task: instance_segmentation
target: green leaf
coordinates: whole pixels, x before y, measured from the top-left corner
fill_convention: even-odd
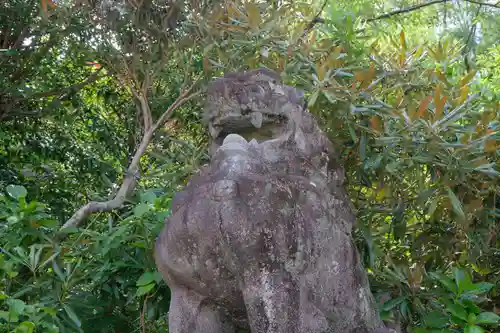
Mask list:
[[[407,298],[403,296],[396,298],[388,301],[383,304],[383,310],[386,311],[393,309],[396,306],[402,302]]]
[[[367,138],[366,132],[362,131],[361,136],[359,147],[359,152],[360,160],[363,161],[365,160],[366,156]]]
[[[465,305],[465,306],[470,314],[471,312],[477,315],[477,314],[481,312],[480,308],[470,300],[468,299],[464,299],[460,301]]]
[[[163,279],[162,275],[161,273],[157,271],[157,272],[154,273],[154,279],[156,283],[158,283],[162,281]]]
[[[63,307],[67,314],[70,319],[74,322],[77,327],[81,327],[81,322],[76,314],[70,306],[66,304],[63,304]]]
[[[391,319],[391,315],[392,315],[391,311],[380,311],[380,318],[384,321],[390,321]]]
[[[453,273],[455,277],[456,283],[458,287],[458,294],[460,294],[465,291],[474,289],[474,284],[473,284],[470,276],[466,270],[462,268],[454,267],[453,268]]]
[[[466,333],[484,333],[484,332],[483,328],[480,327],[475,325],[467,324],[464,331]]]
[[[35,324],[32,322],[24,321],[16,327],[15,332],[18,333],[30,333],[34,332],[35,328]]]
[[[476,321],[477,324],[496,324],[500,322],[500,316],[492,312],[482,312],[477,316]]]
[[[468,318],[468,323],[473,324],[477,323],[476,322],[476,315],[473,313],[469,313]]]
[[[453,209],[453,210],[458,217],[459,217],[461,221],[465,221],[465,215],[463,211],[462,205],[460,201],[456,196],[453,191],[449,188],[447,189],[448,193]]]
[[[39,222],[42,226],[49,227],[53,227],[57,226],[57,220],[51,219],[41,219],[43,220],[39,220]]]
[[[27,193],[27,191],[25,187],[18,185],[8,185],[6,188],[7,193],[13,198],[18,200],[21,198],[22,198],[26,197]]]
[[[334,95],[327,91],[323,91],[323,95],[327,98],[330,103],[336,103],[337,100],[336,99]]]
[[[437,208],[438,204],[438,198],[434,198],[429,206],[429,208],[427,214],[432,218]]]
[[[9,277],[9,278],[13,278],[17,276],[19,273],[15,271],[8,271],[7,274]]]
[[[62,233],[70,234],[73,233],[79,233],[79,229],[76,227],[67,227],[62,229],[59,231]]]
[[[7,321],[11,323],[15,323],[19,321],[19,316],[18,314],[11,311],[9,311],[8,314],[8,319]]]
[[[424,328],[418,327],[420,328],[413,328],[413,332],[416,333],[428,333],[428,331]]]
[[[7,222],[10,224],[14,224],[20,221],[20,218],[16,215],[12,215],[7,218]]]
[[[354,129],[349,122],[347,124],[349,133],[353,142],[356,143],[358,140]]]
[[[12,313],[13,312],[19,315],[23,313],[26,306],[26,305],[22,300],[16,299],[9,299],[8,298],[7,303],[9,307],[9,311]]]
[[[136,285],[139,286],[143,286],[151,283],[155,281],[155,274],[151,272],[146,272],[137,280]]]
[[[142,203],[153,204],[157,198],[156,194],[152,191],[149,191],[141,195],[141,201]]]
[[[137,297],[141,296],[147,293],[155,287],[155,283],[149,283],[151,284],[144,285],[139,287],[136,294]]]
[[[457,286],[452,279],[445,275],[441,273],[435,272],[431,272],[429,275],[440,282],[441,283],[450,291],[455,294],[457,294],[458,290]]]
[[[7,322],[9,322],[9,312],[5,311],[0,311],[0,319],[2,319],[6,321]]]
[[[446,310],[456,317],[464,321],[467,321],[468,316],[467,312],[461,305],[456,303],[452,303],[447,305]]]
[[[467,290],[467,293],[470,294],[481,294],[489,292],[494,286],[494,284],[486,282],[479,282],[481,283],[473,284],[473,285],[471,289]]]
[[[435,310],[428,313],[427,314],[424,318],[424,322],[426,326],[433,328],[441,328],[448,324],[449,322],[449,317],[444,314],[440,311]]]
[[[139,217],[150,211],[151,207],[149,204],[141,203],[134,207],[133,212],[134,212],[134,216]]]
[[[56,263],[55,261],[54,261],[52,266],[54,271],[58,277],[59,277],[61,281],[65,281],[66,280],[66,276]]]
[[[41,307],[40,309],[45,313],[53,317],[55,317],[57,313],[57,310],[55,308],[49,307]]]
[[[321,90],[316,90],[311,96],[309,99],[308,104],[308,108],[311,108],[315,103],[319,95],[320,91]]]

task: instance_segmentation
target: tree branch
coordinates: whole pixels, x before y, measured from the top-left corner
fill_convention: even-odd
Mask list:
[[[322,5],[322,6],[318,12],[315,16],[308,24],[304,30],[303,34],[302,35],[299,40],[302,41],[308,34],[313,27],[318,23],[323,23],[324,21],[320,16],[326,6],[326,5],[328,1],[326,0],[325,0]]]
[[[429,1],[424,3],[411,6],[401,9],[395,10],[391,12],[383,14],[379,16],[365,20],[368,22],[371,22],[383,19],[389,18],[396,15],[407,13],[418,10],[431,5],[442,3],[446,3],[448,0],[435,0]],[[483,2],[472,0],[463,0],[467,2],[482,6],[488,6],[494,8],[499,8],[500,10],[500,5]]]
[[[151,78],[150,74],[146,71],[142,86],[140,92],[140,96],[139,100],[143,114],[144,122],[144,130],[146,131],[150,129],[153,123],[152,116],[147,96]]]
[[[123,182],[114,198],[110,200],[102,202],[90,202],[85,205],[76,211],[70,219],[65,222],[61,229],[76,227],[83,222],[94,213],[101,212],[109,212],[121,207],[130,193],[134,190],[139,178],[139,166],[141,157],[145,152],[155,132],[168,118],[175,110],[189,100],[200,94],[200,92],[196,93],[191,93],[194,87],[200,80],[196,80],[194,84],[188,89],[181,93],[178,97],[162,115],[154,125],[145,132],[139,146],[134,155],[125,175]]]
[[[424,3],[393,11],[376,17],[365,20],[368,22],[371,22],[383,19],[389,18],[393,16],[418,10],[425,7],[436,4],[445,2],[448,0],[435,0]]]
[[[477,1],[473,0],[464,0],[464,1],[475,4],[482,6],[486,6],[494,8],[500,9],[500,4],[499,6],[498,2],[495,4],[484,2]]]

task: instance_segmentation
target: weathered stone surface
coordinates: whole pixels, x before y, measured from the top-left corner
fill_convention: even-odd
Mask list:
[[[169,332],[174,333],[234,333],[241,329],[257,333],[367,333],[388,332],[379,319],[363,268],[351,236],[355,219],[343,186],[343,171],[338,163],[331,143],[321,131],[312,115],[303,108],[302,95],[293,88],[281,84],[276,73],[264,69],[241,73],[231,73],[214,81],[208,91],[206,118],[210,130],[212,161],[173,199],[172,212],[157,240],[155,252],[157,267],[171,288],[172,294],[169,318]]]

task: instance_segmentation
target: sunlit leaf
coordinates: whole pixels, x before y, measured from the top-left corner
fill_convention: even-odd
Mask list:
[[[405,35],[403,30],[402,30],[399,35],[400,39],[401,46],[404,53],[406,53],[407,47]]]
[[[453,267],[452,271],[453,271],[458,289],[459,294],[465,291],[474,289],[474,285],[472,281],[471,277],[468,271],[462,268],[457,267]]]
[[[477,71],[474,70],[468,73],[461,79],[460,83],[460,87],[463,87],[469,83],[472,78],[476,75]]]
[[[494,284],[487,282],[478,282],[480,283],[473,284],[473,286],[469,289],[467,291],[468,294],[483,294],[489,292],[494,286]]]
[[[151,205],[146,203],[141,203],[134,207],[134,215],[137,217],[139,217],[145,214],[151,210]]]
[[[147,284],[152,283],[155,279],[155,274],[151,272],[147,272],[143,274],[136,283],[137,286],[143,286]]]
[[[479,326],[471,324],[467,324],[465,328],[464,333],[484,333],[484,329]]]
[[[18,185],[8,185],[6,188],[7,193],[13,198],[18,200],[27,196],[27,191],[25,187]]]
[[[144,295],[150,291],[155,287],[155,283],[151,283],[149,284],[140,286],[137,290],[136,296],[138,297]]]
[[[24,314],[23,313],[26,307],[26,303],[24,301],[17,299],[7,299],[7,301],[6,302],[9,307],[9,311],[18,315]]]
[[[460,96],[458,100],[459,105],[460,104],[464,103],[467,99],[469,92],[469,87],[467,86],[465,86],[460,89]]]
[[[34,332],[35,328],[35,324],[32,322],[24,321],[17,326],[14,332],[17,333],[30,333]]]
[[[249,2],[247,3],[246,4],[246,8],[250,27],[255,30],[259,27],[261,20],[260,8],[253,2]]]

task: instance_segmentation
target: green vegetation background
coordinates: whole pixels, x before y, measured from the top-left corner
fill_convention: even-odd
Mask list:
[[[168,332],[169,289],[156,272],[152,256],[152,246],[167,214],[172,196],[206,160],[206,131],[201,120],[205,83],[224,72],[264,66],[281,71],[284,81],[305,90],[310,108],[338,148],[347,173],[348,188],[359,219],[355,235],[383,319],[397,324],[406,332],[499,332],[500,304],[500,204],[499,196],[500,32],[500,4],[490,1],[385,1],[377,0],[248,2],[232,1],[177,1],[175,6],[151,0],[118,2],[92,1],[10,0],[0,4],[0,332]]]

